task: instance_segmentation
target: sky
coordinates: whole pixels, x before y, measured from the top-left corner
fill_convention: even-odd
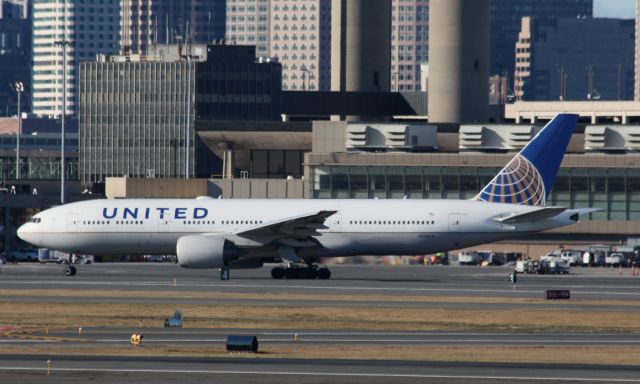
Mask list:
[[[630,19],[635,18],[635,0],[594,0],[594,17],[601,17],[626,18]]]

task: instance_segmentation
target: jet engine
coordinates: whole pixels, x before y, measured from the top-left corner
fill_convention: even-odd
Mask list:
[[[176,247],[176,253],[179,266],[186,268],[221,268],[227,266],[233,261],[237,259],[237,249],[233,243],[219,236],[192,235],[188,235],[179,238]]]

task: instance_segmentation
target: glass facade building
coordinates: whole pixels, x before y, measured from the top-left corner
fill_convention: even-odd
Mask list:
[[[584,16],[591,17],[593,13],[593,0],[491,0],[490,4],[491,30],[490,46],[491,52],[491,63],[490,74],[494,75],[508,72],[508,78],[513,79],[515,63],[514,50],[521,24],[522,17],[529,16],[537,20],[550,20],[560,17],[573,17]]]
[[[219,120],[223,121],[236,120],[280,120],[281,107],[282,75],[282,65],[274,61],[255,61],[255,47],[249,46],[209,45],[207,55],[207,62],[197,63],[196,96],[196,114],[198,120]]]
[[[20,180],[60,180],[60,154],[61,140],[59,134],[39,133],[35,135],[23,135],[20,139],[21,154],[20,159]],[[15,152],[17,136],[13,135],[0,135],[0,182],[16,179]],[[65,143],[66,148],[65,165],[66,171],[65,175],[67,180],[78,180],[78,137],[76,133],[66,134]]]
[[[22,81],[25,90],[22,94],[21,101],[21,112],[31,111],[30,103],[31,81],[30,69],[32,56],[31,44],[32,32],[32,22],[28,15],[28,4],[25,0],[0,1],[0,116],[10,116],[17,115],[17,95],[14,84]]]
[[[470,167],[368,166],[351,166],[336,165],[332,166],[310,166],[312,198],[377,198],[454,199],[472,199],[497,173],[502,167]],[[551,194],[547,198],[548,205],[569,207],[573,208],[596,207],[604,210],[589,215],[591,220],[606,220],[617,221],[640,220],[640,169],[632,168],[561,168]]]
[[[635,20],[606,19],[560,18],[549,21],[539,21],[533,18],[523,22],[522,36],[516,49],[516,82],[515,89],[517,98],[528,101],[567,100],[632,100],[634,96]]]

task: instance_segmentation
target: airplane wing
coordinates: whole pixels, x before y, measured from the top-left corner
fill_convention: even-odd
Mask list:
[[[507,223],[512,224],[517,223],[528,222],[537,220],[541,220],[555,216],[567,210],[567,208],[563,207],[545,207],[536,210],[530,211],[523,213],[512,214],[508,216],[504,217],[499,217],[492,219],[501,223]]]
[[[293,246],[305,246],[316,245],[316,242],[308,243],[311,237],[319,234],[317,229],[324,229],[328,228],[324,224],[325,219],[338,212],[334,210],[322,210],[285,218],[272,221],[236,231],[231,234],[235,240],[239,238],[264,244],[270,242],[276,241]]]

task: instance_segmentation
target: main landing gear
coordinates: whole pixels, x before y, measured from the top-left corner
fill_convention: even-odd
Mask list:
[[[75,266],[73,266],[74,258],[73,254],[70,253],[67,260],[66,261],[66,265],[63,271],[64,275],[67,276],[73,276],[75,275],[77,271]],[[65,262],[65,261],[61,261],[64,262]]]
[[[290,279],[317,279],[325,280],[330,278],[331,274],[330,270],[325,267],[320,267],[317,265],[295,264],[290,264],[287,266],[282,266],[274,267],[271,272],[272,279],[281,279],[285,278]]]

